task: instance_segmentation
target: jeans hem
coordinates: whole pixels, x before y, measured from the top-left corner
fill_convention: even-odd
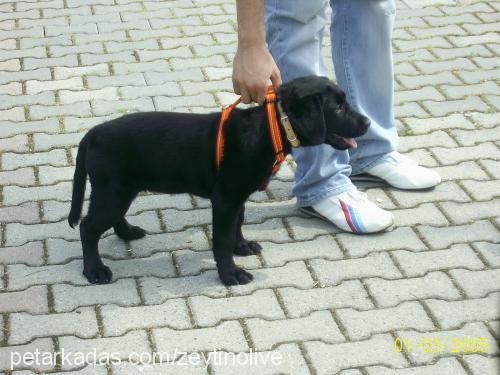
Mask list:
[[[388,153],[387,154],[383,154],[373,160],[364,163],[359,167],[353,167],[351,164],[352,169],[351,176],[352,176],[364,173],[369,169],[380,163],[382,159],[386,157]]]
[[[331,196],[338,195],[349,190],[354,186],[350,181],[347,183],[335,188],[331,188],[322,192],[321,194],[318,194],[310,198],[304,199],[297,197],[297,207],[304,207],[313,205]]]

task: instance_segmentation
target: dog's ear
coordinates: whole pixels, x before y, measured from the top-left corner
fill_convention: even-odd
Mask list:
[[[279,94],[284,108],[289,118],[294,129],[298,135],[299,139],[304,146],[318,145],[325,142],[326,134],[326,127],[323,109],[323,103],[322,96],[328,89],[331,82],[325,77],[310,76],[296,79],[284,84],[280,87]]]
[[[302,97],[297,96],[288,102],[284,99],[283,98],[285,110],[296,133],[303,146],[310,146],[323,144],[325,142],[326,134],[326,127],[323,109],[322,101],[319,95],[310,95]]]

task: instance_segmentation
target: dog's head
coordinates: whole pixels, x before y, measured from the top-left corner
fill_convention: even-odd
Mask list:
[[[347,102],[345,93],[326,77],[308,76],[292,80],[282,85],[279,90],[279,95],[282,101],[283,106],[300,141],[303,146],[311,146],[326,143],[337,149],[344,150],[350,147],[356,147],[356,142],[352,139],[366,133],[370,124],[370,119],[353,110]]]

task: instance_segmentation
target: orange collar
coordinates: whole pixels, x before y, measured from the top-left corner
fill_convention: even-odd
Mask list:
[[[274,89],[271,85],[266,93],[265,105],[267,113],[269,128],[275,154],[275,161],[272,172],[274,175],[279,169],[281,164],[285,159],[283,143],[279,123],[276,114],[277,113],[276,108],[277,97]],[[218,128],[216,152],[216,164],[218,170],[223,160],[224,142],[224,127],[232,111],[240,102],[242,98],[238,98],[234,103],[223,108]]]

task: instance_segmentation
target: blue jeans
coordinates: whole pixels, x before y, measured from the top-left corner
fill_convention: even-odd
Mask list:
[[[348,176],[361,173],[373,166],[385,155],[396,149],[398,138],[394,121],[393,102],[393,68],[391,40],[395,14],[395,0],[331,0],[332,11],[331,33],[332,55],[338,84],[346,92],[348,101],[359,111],[371,119],[371,125],[367,134],[357,139],[358,148],[347,151],[334,150],[330,145],[297,148],[292,153],[297,164],[296,179],[293,189],[299,206],[309,206],[327,197],[339,194],[350,189],[352,184]],[[281,71],[283,82],[305,75],[327,75],[321,52],[323,31],[327,24],[328,0],[265,0],[265,18],[267,41],[270,50]]]

